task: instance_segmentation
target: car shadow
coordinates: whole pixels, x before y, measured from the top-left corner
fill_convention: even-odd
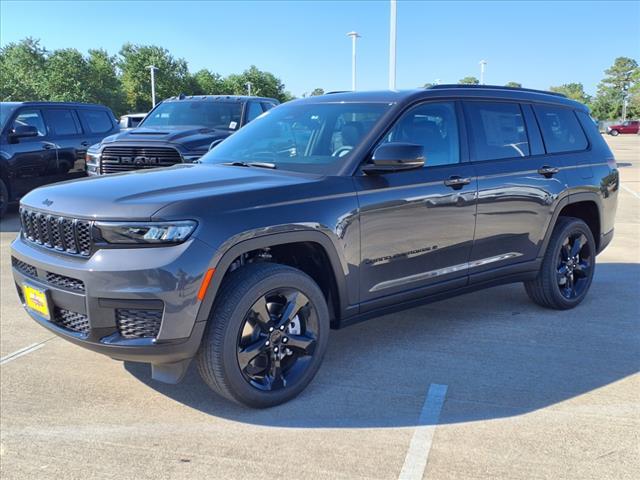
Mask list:
[[[18,214],[18,209],[17,205],[13,205],[9,204],[6,214],[0,219],[0,233],[17,233],[20,229],[20,218]]]
[[[635,374],[640,368],[640,340],[638,294],[640,290],[640,264],[598,264],[592,290],[581,306],[569,311],[554,311],[541,308],[529,301],[520,284],[493,288],[368,321],[345,329],[331,332],[330,345],[322,367],[315,379],[299,397],[283,405],[265,410],[248,409],[217,397],[201,381],[193,362],[182,384],[169,385],[151,380],[148,365],[127,363],[124,368],[147,386],[183,404],[206,413],[235,421],[266,426],[317,428],[371,428],[417,426],[427,390],[431,383],[445,384],[449,387],[439,423],[466,422],[516,416],[561,403]]]

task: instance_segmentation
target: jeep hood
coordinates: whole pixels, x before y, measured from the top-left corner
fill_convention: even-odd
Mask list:
[[[105,138],[101,143],[106,147],[114,143],[131,144],[168,143],[179,144],[190,150],[207,150],[211,142],[218,139],[225,138],[234,132],[228,130],[211,128],[196,126],[170,126],[166,127],[141,127],[121,132],[118,134]]]
[[[84,178],[50,185],[34,190],[21,199],[21,205],[56,215],[107,220],[148,220],[159,210],[175,202],[201,199],[206,208],[230,208],[231,198],[237,208],[241,202],[247,203],[249,198],[261,198],[261,195],[245,195],[253,191],[292,187],[314,181],[315,177],[288,172],[251,167],[244,167],[204,164],[181,164],[173,167],[136,171],[120,174]]]

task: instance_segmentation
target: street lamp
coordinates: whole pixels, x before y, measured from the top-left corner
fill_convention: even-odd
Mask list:
[[[156,104],[155,85],[155,71],[159,69],[153,65],[151,65],[146,67],[146,68],[150,69],[151,79],[151,89],[152,101],[152,105],[154,108]]]
[[[396,0],[390,0],[390,39],[389,62],[389,90],[395,90],[396,86],[396,53],[397,9],[397,4]]]
[[[482,60],[479,62],[480,66],[480,84],[482,85],[486,84],[484,82],[484,78],[485,68],[487,64],[487,62],[486,60]]]
[[[247,92],[248,90],[248,96],[251,96],[252,94],[252,83],[250,82],[246,82]]]
[[[356,89],[356,42],[357,38],[362,38],[357,32],[353,31],[346,35],[352,38],[352,90],[355,91]]]

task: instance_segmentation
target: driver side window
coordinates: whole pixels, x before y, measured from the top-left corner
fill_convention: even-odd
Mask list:
[[[13,122],[12,129],[21,126],[30,126],[35,127],[38,131],[38,136],[42,137],[46,136],[47,132],[43,119],[39,110],[30,109],[26,110],[21,110]]]
[[[413,108],[404,114],[397,122],[385,138],[385,143],[393,142],[410,143],[424,146],[425,160],[425,167],[459,163],[460,159],[458,127],[454,102],[439,102],[437,103],[426,103]]]

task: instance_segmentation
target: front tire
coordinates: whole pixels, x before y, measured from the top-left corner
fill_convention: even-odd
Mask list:
[[[215,303],[197,358],[200,375],[210,388],[229,400],[251,407],[264,408],[278,405],[295,397],[308,385],[318,371],[327,347],[329,331],[329,314],[325,297],[316,283],[302,271],[284,265],[265,263],[257,263],[242,267],[235,271],[224,281]]]
[[[583,301],[591,285],[595,269],[596,244],[592,232],[583,220],[572,217],[560,217],[555,226],[544,256],[540,271],[535,279],[524,283],[525,289],[529,297],[536,303],[547,308],[562,310],[574,308]]]
[[[611,136],[617,136],[619,135],[619,131],[615,129],[613,129],[609,132]]]

